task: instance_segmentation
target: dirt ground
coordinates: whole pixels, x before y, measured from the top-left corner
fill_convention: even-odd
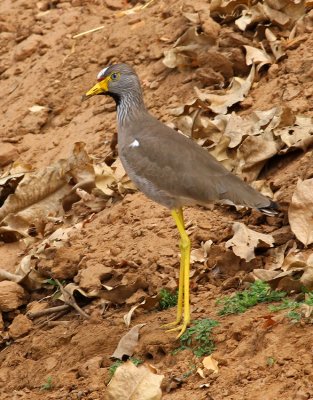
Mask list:
[[[0,4],[0,71],[1,85],[0,108],[1,115],[0,145],[13,155],[13,160],[41,168],[68,156],[75,142],[85,141],[88,153],[101,160],[111,153],[110,142],[116,130],[115,109],[111,99],[102,97],[81,102],[81,97],[94,83],[99,70],[110,63],[127,62],[134,66],[143,83],[146,106],[159,118],[167,122],[174,120],[169,109],[185,104],[190,98],[197,83],[196,69],[168,69],[162,62],[163,54],[186,29],[186,22],[181,13],[182,4],[200,8],[206,6],[206,0],[186,1],[156,0],[147,8],[132,15],[118,15],[119,11],[131,7],[125,0],[65,1],[2,0]],[[0,400],[78,399],[104,400],[112,354],[120,338],[128,331],[122,317],[144,294],[155,295],[163,288],[176,289],[179,263],[178,234],[168,211],[138,193],[128,194],[95,215],[71,240],[70,246],[57,252],[58,262],[72,269],[99,264],[114,268],[129,283],[140,277],[143,283],[139,293],[124,304],[104,308],[99,299],[83,307],[92,317],[84,321],[74,310],[61,318],[59,323],[44,325],[41,320],[34,320],[30,333],[0,346]],[[200,247],[202,241],[213,239],[212,252],[206,264],[194,263],[191,281],[193,319],[214,318],[221,323],[214,331],[215,348],[214,356],[219,362],[219,374],[210,374],[204,379],[193,371],[200,362],[189,350],[172,354],[177,345],[174,333],[165,333],[159,326],[174,319],[175,309],[146,311],[138,309],[131,324],[144,324],[134,356],[152,364],[164,378],[162,386],[164,400],[261,400],[313,399],[313,367],[312,325],[302,323],[294,324],[284,318],[269,328],[264,322],[269,313],[268,305],[259,305],[243,314],[223,317],[218,315],[215,299],[237,290],[245,274],[264,262],[261,255],[243,267],[237,257],[230,257],[223,244],[230,238],[232,221],[240,220],[264,233],[272,232],[284,225],[286,229],[280,244],[284,243],[292,236],[285,223],[271,220],[254,212],[245,214],[222,208],[208,209],[196,207],[186,209],[185,214],[190,227],[193,250]],[[313,116],[312,66],[313,62],[313,32],[308,29],[303,31],[303,40],[287,51],[287,57],[262,75],[243,104],[244,114],[282,104],[301,114]],[[281,192],[279,200],[285,207],[289,202],[298,178],[304,173],[309,177],[313,174],[310,158],[301,151],[273,161],[265,176]],[[0,267],[13,272],[25,251],[23,242],[2,243],[0,250]],[[74,39],[73,35],[103,25],[102,30]],[[46,107],[48,112],[31,114],[28,109],[36,104]],[[30,301],[40,300],[47,293],[39,290],[32,293]],[[54,386],[49,391],[40,389],[50,376]],[[8,316],[8,321],[26,310],[22,308]],[[269,366],[268,358],[277,360]]]

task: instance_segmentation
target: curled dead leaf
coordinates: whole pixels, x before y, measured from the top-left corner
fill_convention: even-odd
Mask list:
[[[196,93],[200,100],[208,103],[208,107],[216,114],[226,114],[228,108],[237,103],[243,100],[248,93],[250,89],[253,82],[255,73],[255,69],[254,64],[250,71],[249,76],[245,79],[237,77],[234,77],[229,87],[225,92],[225,93],[220,95],[206,92],[195,87]]]
[[[129,361],[118,367],[113,377],[108,386],[107,392],[105,394],[105,400],[159,400],[162,398],[161,383],[163,379],[163,375],[157,375],[148,367],[144,365],[137,367],[130,361]]]
[[[299,240],[306,246],[313,243],[313,178],[302,181],[300,179],[298,182],[289,207],[288,212],[289,221],[292,232],[296,235],[297,239]]]
[[[219,372],[218,361],[214,359],[213,355],[208,355],[210,356],[205,357],[202,362],[203,366],[208,370],[213,371],[214,374],[216,374]]]
[[[124,356],[128,356],[129,357],[133,355],[136,346],[137,346],[139,338],[139,333],[140,329],[146,324],[139,324],[131,328],[130,331],[125,334],[120,340],[117,346],[117,347],[111,357],[112,358],[114,358],[122,360]]]
[[[273,247],[274,243],[274,240],[272,236],[268,234],[264,234],[251,230],[242,223],[236,222],[233,225],[234,236],[229,240],[225,244],[226,248],[232,248],[234,254],[247,261],[248,262],[255,258],[255,254],[254,250],[261,244],[267,247]]]
[[[33,236],[44,231],[44,227],[48,220],[48,217],[53,217],[63,215],[62,199],[71,191],[72,187],[68,182],[72,179],[79,181],[84,180],[92,174],[90,167],[90,160],[85,150],[83,143],[76,143],[73,152],[67,160],[61,160],[53,165],[42,169],[38,171],[25,174],[13,193],[8,196],[0,209],[0,233],[4,234],[10,232],[22,237]]]

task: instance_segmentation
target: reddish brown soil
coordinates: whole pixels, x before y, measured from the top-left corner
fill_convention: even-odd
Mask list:
[[[10,142],[18,152],[18,160],[40,168],[68,155],[75,141],[85,141],[90,154],[102,160],[110,151],[110,141],[116,129],[114,108],[109,98],[98,98],[82,103],[81,96],[93,83],[99,69],[109,63],[120,61],[133,63],[144,84],[145,100],[149,109],[164,121],[171,121],[170,108],[181,105],[193,96],[194,79],[188,79],[190,71],[169,70],[161,63],[163,53],[183,31],[186,25],[180,10],[182,2],[157,0],[146,10],[132,16],[116,16],[117,10],[110,9],[101,1],[59,1],[47,14],[37,9],[36,0],[2,0],[0,4],[0,28],[1,58],[0,62],[1,94],[0,102],[1,118],[0,145]],[[184,378],[200,361],[188,351],[172,354],[177,345],[174,334],[164,332],[159,326],[174,319],[175,310],[139,312],[134,317],[133,324],[144,323],[135,356],[154,365],[165,378],[163,382],[164,399],[264,400],[313,399],[313,367],[312,326],[307,324],[293,324],[285,319],[268,328],[264,322],[269,313],[267,305],[258,306],[239,316],[218,317],[215,299],[237,287],[240,280],[228,280],[237,274],[242,277],[242,265],[235,256],[230,257],[221,243],[230,237],[232,220],[242,219],[242,215],[226,209],[207,210],[200,208],[186,209],[186,218],[192,225],[193,248],[199,248],[201,242],[212,238],[214,245],[207,265],[194,265],[195,273],[192,278],[192,318],[216,318],[221,322],[214,335],[217,349],[214,354],[220,365],[220,372],[203,379],[194,373]],[[102,400],[109,377],[110,357],[122,335],[127,331],[122,317],[130,308],[131,303],[104,311],[96,300],[84,308],[93,316],[85,322],[74,311],[62,319],[70,322],[54,326],[43,326],[35,322],[30,334],[4,347],[0,353],[0,400],[78,399]],[[178,264],[178,235],[168,211],[146,199],[141,193],[130,194],[96,215],[71,241],[71,257],[64,255],[69,265],[82,258],[114,267],[123,276],[124,282],[132,282],[139,276],[147,283],[145,292],[154,295],[163,287],[173,288],[176,283]],[[286,104],[294,111],[312,115],[312,80],[301,79],[313,65],[313,34],[305,32],[304,40],[288,52],[288,57],[256,84],[246,102],[246,113],[253,109],[266,109],[278,104]],[[267,173],[277,188],[284,187],[280,201],[288,203],[298,177],[311,174],[307,155],[298,154],[278,160]],[[13,272],[24,248],[22,244],[13,243],[0,246],[0,266]],[[274,231],[276,224],[252,212],[243,218],[244,222],[264,232]],[[48,107],[49,113],[33,116],[27,111],[34,103]],[[104,29],[74,40],[72,35],[104,24]],[[263,263],[261,256],[243,267],[246,272]],[[54,385],[51,391],[39,390],[50,375]],[[116,0],[116,7],[126,7],[126,3]],[[269,357],[276,360],[273,366],[267,365]],[[169,42],[159,41],[161,37],[169,38]],[[201,383],[209,383],[208,387],[200,388]],[[205,4],[204,0],[189,3]]]

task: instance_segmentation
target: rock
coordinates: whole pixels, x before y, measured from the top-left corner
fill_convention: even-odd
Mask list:
[[[288,378],[292,378],[298,375],[297,370],[293,368],[289,368],[291,369],[287,370],[285,376]]]
[[[295,400],[306,400],[310,399],[310,394],[307,392],[302,391],[304,390],[300,390],[296,393],[295,398]]]
[[[54,279],[72,279],[76,275],[78,271],[78,267],[81,257],[81,255],[74,252],[72,248],[63,247],[57,250],[53,256],[53,258],[45,260],[45,259],[40,260],[37,266],[39,272],[45,275],[50,276]]]
[[[36,3],[36,5],[38,9],[38,10],[43,11],[47,11],[49,9],[49,5],[50,1],[46,0],[42,1],[40,1]]]
[[[71,80],[75,80],[74,79],[81,76],[85,74],[86,72],[83,68],[77,67],[79,68],[73,68],[75,69],[71,70],[70,77]]]
[[[0,167],[6,166],[17,159],[19,154],[18,153],[17,149],[11,144],[9,143],[1,143],[0,148]]]
[[[12,311],[16,309],[27,302],[27,292],[20,285],[15,282],[7,281],[5,280],[0,282],[0,310],[5,312]]]
[[[103,265],[99,263],[96,263],[92,265],[88,266],[89,263],[87,261],[87,268],[79,271],[78,278],[79,282],[79,286],[89,294],[93,293],[95,295],[102,288],[101,282],[102,280],[109,279],[112,275],[112,268]]]
[[[105,3],[108,8],[112,10],[120,10],[124,7],[123,2],[122,0],[105,0]]]
[[[31,320],[28,319],[25,315],[21,314],[18,314],[14,319],[12,323],[9,328],[9,334],[12,339],[16,339],[27,334],[31,329],[33,324]]]
[[[43,108],[41,111],[35,112],[31,112],[25,116],[21,122],[21,126],[28,132],[35,133],[39,133],[40,130],[43,125],[47,122],[48,118],[49,111],[47,108]]]
[[[101,356],[96,356],[86,361],[79,369],[79,375],[85,378],[89,377],[90,376],[94,376],[99,369],[100,369],[103,359],[103,357]]]
[[[22,61],[29,57],[34,53],[35,53],[38,48],[38,46],[41,42],[43,38],[39,35],[33,34],[28,37],[28,38],[17,45],[15,49],[14,58],[15,61]]]

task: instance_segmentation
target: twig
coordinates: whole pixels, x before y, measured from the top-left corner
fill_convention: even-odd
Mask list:
[[[70,321],[62,320],[60,321],[47,321],[47,325],[50,327],[52,327],[62,325],[66,325],[70,323]]]
[[[81,316],[87,319],[88,319],[91,317],[81,309],[76,302],[75,298],[74,298],[73,294],[66,290],[58,280],[57,279],[55,280],[59,286],[61,292],[63,296],[64,302],[75,309]]]
[[[27,315],[30,319],[34,319],[39,317],[55,313],[62,311],[66,311],[70,309],[70,306],[66,304],[58,306],[57,306],[41,310],[27,313]]]
[[[47,325],[48,325],[48,327],[50,322],[55,320],[59,318],[64,316],[70,309],[70,306],[68,309],[58,312],[52,315],[46,320],[45,320],[41,322],[36,326],[39,328],[41,328]]]
[[[87,31],[82,32],[73,36],[72,38],[75,39],[77,38],[88,34],[91,33],[101,30],[105,28],[105,25],[103,25],[89,30]]]

